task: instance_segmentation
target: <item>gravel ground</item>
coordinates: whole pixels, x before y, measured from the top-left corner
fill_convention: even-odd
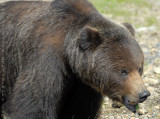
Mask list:
[[[108,97],[104,98],[104,102],[102,106],[100,119],[160,119],[160,26],[159,26],[152,24],[151,26],[143,27],[136,28],[136,38],[142,48],[143,51],[145,55],[145,67],[143,77],[145,84],[150,91],[151,95],[144,103],[139,105],[140,109],[135,114],[126,109],[127,108],[123,106],[120,108],[113,108],[112,105],[112,101],[107,98]],[[151,7],[153,8],[144,9],[139,11],[139,16],[132,16],[135,21],[133,24],[135,27],[137,24],[141,24],[146,21],[145,20],[146,16],[148,17],[154,15],[159,22],[160,20],[160,0],[149,0],[145,0],[147,1],[154,6]],[[125,21],[123,16],[119,17],[113,19],[119,22],[123,22]],[[133,12],[140,9],[137,8],[132,6]],[[105,15],[106,17],[113,18],[112,15]],[[9,1],[7,0],[0,0],[0,2]],[[145,11],[145,14],[142,12]]]

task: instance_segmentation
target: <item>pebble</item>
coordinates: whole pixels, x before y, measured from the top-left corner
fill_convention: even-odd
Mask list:
[[[148,118],[151,118],[153,116],[149,115],[148,114]]]
[[[142,49],[144,54],[148,54],[149,53],[149,49],[147,48],[143,48],[142,46]]]
[[[138,109],[137,112],[139,115],[143,115],[147,113],[148,112],[144,109]]]
[[[160,109],[160,107],[159,106],[155,106],[155,109],[158,110]]]
[[[155,26],[151,26],[149,27],[140,27],[136,29],[136,32],[143,32],[152,31],[156,30],[156,27]]]
[[[119,116],[118,115],[116,119],[123,119]]]
[[[153,69],[154,73],[159,74],[160,74],[160,67],[156,67]]]
[[[109,119],[114,119],[114,116],[110,116]]]
[[[130,119],[135,119],[135,117],[131,117]]]
[[[108,96],[107,98],[106,96],[104,99],[105,102],[108,102],[109,100]]]
[[[143,119],[148,119],[148,117],[146,116],[144,116]]]

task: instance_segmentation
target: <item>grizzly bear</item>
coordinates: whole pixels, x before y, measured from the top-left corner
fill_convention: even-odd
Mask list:
[[[3,99],[1,102],[1,108],[3,104],[3,110],[1,113],[6,115],[11,119],[94,119],[98,118],[103,96],[107,96],[114,101],[117,101],[123,104],[134,113],[136,110],[136,105],[146,100],[150,93],[145,87],[141,78],[143,70],[144,58],[142,50],[135,39],[133,27],[129,23],[119,24],[102,16],[87,0],[55,0],[50,2],[34,1],[19,1],[2,3],[0,6],[0,57],[2,59],[0,68],[1,80],[1,95]]]

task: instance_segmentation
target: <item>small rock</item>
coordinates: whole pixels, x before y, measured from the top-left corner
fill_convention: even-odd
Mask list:
[[[142,46],[142,49],[144,53],[144,54],[148,54],[149,53],[149,49],[147,48],[143,48]]]
[[[146,117],[150,118],[153,116],[149,115]]]
[[[114,116],[110,116],[109,119],[114,119]]]
[[[141,27],[136,29],[136,32],[143,32],[152,31],[156,29],[156,27],[155,26],[151,26],[149,27]]]
[[[139,117],[138,112],[136,112],[134,116],[137,117],[135,119]]]
[[[130,119],[135,119],[135,117],[131,117]]]
[[[117,119],[121,119],[121,117],[119,116],[117,116]]]
[[[104,99],[105,102],[108,102],[109,100],[108,96],[107,98],[106,96]]]
[[[153,69],[154,73],[159,74],[160,74],[160,68],[158,67],[156,67]]]
[[[159,106],[155,106],[155,109],[158,110],[160,109],[160,107]]]
[[[148,117],[146,116],[144,117],[142,118],[144,119],[148,119]]]
[[[140,115],[143,115],[147,113],[148,112],[144,109],[140,109],[136,112]]]

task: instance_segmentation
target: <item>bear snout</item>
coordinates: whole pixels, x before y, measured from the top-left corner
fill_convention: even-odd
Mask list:
[[[133,112],[135,113],[136,111],[136,105],[137,107],[138,103],[142,103],[151,95],[149,91],[147,90],[142,91],[141,93],[139,93],[135,96],[131,95],[133,96],[129,95],[127,96],[123,96],[123,102],[124,104],[127,108],[128,109]]]
[[[139,94],[139,102],[142,103],[151,95],[149,91],[146,90],[140,93]]]

